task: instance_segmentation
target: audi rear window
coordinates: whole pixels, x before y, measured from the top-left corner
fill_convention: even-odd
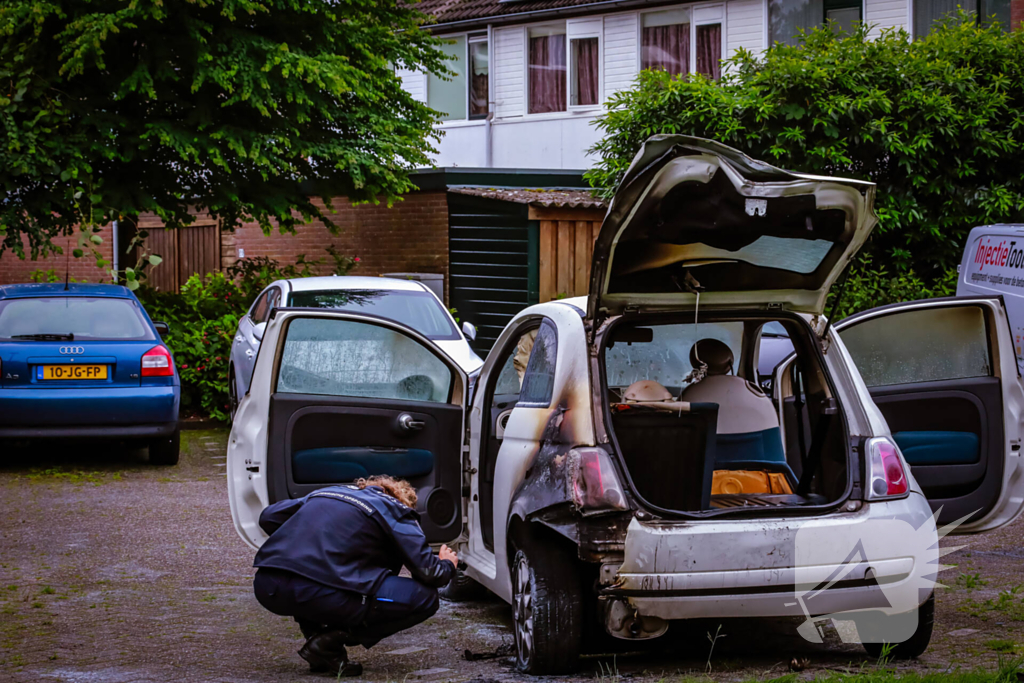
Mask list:
[[[99,297],[36,297],[0,300],[0,339],[11,341],[108,340],[154,340],[155,336],[146,323],[142,312],[134,302],[128,299]]]

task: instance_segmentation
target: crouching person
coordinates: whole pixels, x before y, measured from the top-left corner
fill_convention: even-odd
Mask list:
[[[334,675],[360,675],[363,666],[348,659],[346,647],[359,644],[369,648],[384,638],[422,622],[438,611],[438,588],[446,585],[455,574],[458,556],[445,545],[436,557],[429,547],[415,512],[416,491],[409,483],[382,475],[357,481],[358,488],[332,487],[321,489],[301,499],[282,501],[263,510],[259,524],[270,537],[257,552],[254,564],[258,569],[254,582],[254,593],[260,604],[275,614],[294,617],[307,640],[298,652],[314,672],[328,672]],[[412,578],[397,576],[403,565],[410,571]]]

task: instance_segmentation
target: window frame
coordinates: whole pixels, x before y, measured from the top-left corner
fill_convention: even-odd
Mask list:
[[[523,82],[523,113],[523,117],[542,117],[561,116],[570,112],[569,105],[569,41],[568,24],[567,20],[555,21],[550,20],[531,23],[523,26],[524,35],[523,46],[523,70],[524,75]],[[566,51],[565,55],[566,63],[566,109],[552,112],[530,112],[530,35],[531,29],[557,26],[562,25],[566,39]]]
[[[689,68],[688,75],[696,74],[697,42],[697,27],[718,24],[721,28],[721,44],[720,59],[724,60],[727,56],[727,20],[726,3],[720,2],[671,5],[642,10],[637,13],[637,53],[636,57],[637,73],[643,70],[643,16],[647,14],[656,13],[672,9],[688,9],[690,17],[689,21],[690,43]],[[711,17],[706,14],[713,10],[718,10],[718,17]],[[764,0],[765,4],[765,24],[767,32],[767,6],[768,0]],[[704,17],[700,17],[701,12],[705,13]]]
[[[915,12],[917,4],[923,0],[909,0],[907,4],[907,22],[906,26],[912,40],[916,40],[928,34],[918,34],[915,18]],[[973,10],[978,25],[983,27],[982,20],[982,4],[984,0],[971,0],[976,4]],[[1003,27],[1004,32],[1011,32],[1015,28],[1012,25]],[[967,11],[973,11],[968,8],[963,8]]]
[[[552,381],[546,401],[523,400],[523,394],[526,390],[527,382],[537,348],[536,339],[524,372],[522,384],[520,390],[520,396],[514,407],[535,408],[545,409],[550,408],[553,401],[558,369],[558,352],[559,344],[557,324],[549,318],[544,317],[536,328],[538,340],[544,328],[549,328],[552,334],[553,346],[554,366],[551,373]]]
[[[464,40],[462,53],[459,57],[457,65],[463,69],[462,75],[464,79],[464,99],[466,116],[462,118],[452,118],[439,121],[439,125],[456,124],[463,124],[469,122],[481,122],[491,115],[492,69],[493,57],[490,30],[483,31],[465,31],[436,36],[443,40],[456,40],[460,38]],[[486,47],[488,64],[487,112],[483,115],[471,115],[471,100],[470,45],[484,43]],[[424,73],[424,103],[429,107],[431,77],[430,73]]]
[[[823,12],[819,26],[823,27],[826,21],[827,13],[830,9],[842,9],[851,8],[859,5],[860,11],[860,23],[866,22],[867,0],[823,0]],[[770,15],[771,7],[770,0],[764,0],[763,6],[764,18],[764,45],[770,47],[774,44],[771,34],[771,26]],[[912,30],[913,14],[913,3],[917,0],[909,0],[908,5],[908,20],[907,25]],[[914,33],[911,31],[912,38]]]
[[[604,15],[596,17],[590,17],[566,21],[566,112],[592,111],[603,106],[604,100],[604,42],[603,37]],[[591,39],[597,38],[598,44],[598,68],[597,101],[592,104],[572,104],[572,98],[574,75],[574,65],[572,45],[574,40]]]

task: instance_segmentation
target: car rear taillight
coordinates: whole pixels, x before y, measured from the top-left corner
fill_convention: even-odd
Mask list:
[[[879,437],[870,439],[866,442],[867,465],[868,498],[874,500],[905,495],[909,490],[909,484],[903,459],[897,446],[888,438]]]
[[[574,502],[579,509],[612,509],[623,510],[627,509],[624,492],[608,453],[601,448],[581,448],[571,450],[568,455],[568,476]]]
[[[168,377],[174,375],[174,366],[170,353],[166,347],[161,345],[152,348],[143,355],[141,361],[141,377]]]

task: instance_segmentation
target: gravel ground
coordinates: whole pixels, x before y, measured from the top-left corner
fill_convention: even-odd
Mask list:
[[[84,448],[77,444],[5,447],[0,452],[0,681],[225,681],[320,681],[294,653],[302,642],[295,624],[264,611],[251,596],[252,552],[237,536],[231,524],[224,477],[225,431],[184,432],[182,463],[169,469],[148,466],[145,452],[107,445]],[[955,545],[970,544],[947,559],[958,566],[942,575],[951,588],[939,592],[937,632],[931,649],[918,661],[903,668],[993,667],[999,654],[1020,652],[1024,641],[1024,592],[1014,588],[1024,581],[1024,521],[981,537],[955,539]],[[816,647],[798,639],[793,620],[773,622],[735,620],[724,622],[708,658],[718,623],[693,623],[647,652],[586,658],[578,680],[631,678],[656,681],[705,674],[709,666],[711,679],[767,678],[788,672],[791,659],[798,658],[804,679],[826,670],[873,666],[858,647],[834,643]],[[511,639],[509,609],[493,600],[463,604],[444,603],[436,617],[367,651],[355,648],[351,656],[364,664],[367,681],[448,681],[531,680],[514,674],[505,658],[466,662],[463,652],[492,652]]]

